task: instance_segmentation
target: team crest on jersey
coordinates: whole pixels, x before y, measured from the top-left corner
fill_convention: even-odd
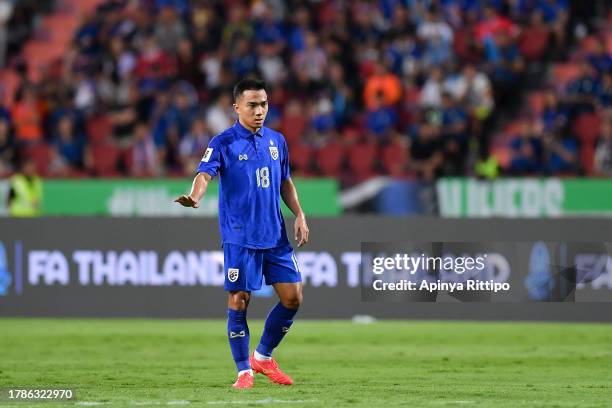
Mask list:
[[[239,269],[237,268],[228,268],[228,280],[231,282],[236,282],[239,276]]]
[[[271,155],[271,156],[273,160],[277,160],[278,158],[278,151],[277,147],[273,146],[271,146],[269,147]]]
[[[204,162],[208,162],[212,154],[213,150],[213,148],[207,148],[207,149],[201,161]]]

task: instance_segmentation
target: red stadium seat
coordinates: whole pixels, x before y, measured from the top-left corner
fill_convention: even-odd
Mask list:
[[[602,39],[597,37],[596,35],[590,35],[583,38],[580,44],[580,48],[587,54],[591,54],[595,53],[602,41]]]
[[[117,165],[120,154],[119,149],[109,144],[99,144],[91,147],[90,153],[91,151],[92,169],[97,177],[112,177],[119,176],[120,174],[117,169]]]
[[[367,143],[358,144],[351,147],[348,152],[348,162],[350,170],[358,181],[361,181],[373,176],[375,174],[374,169],[374,165],[376,160],[377,146],[374,142],[365,142]]]
[[[358,142],[364,135],[363,136],[363,131],[356,127],[347,127],[347,128],[343,130],[342,135],[341,133],[342,141],[347,145],[351,145]]]
[[[46,176],[48,173],[48,169],[52,159],[52,155],[51,148],[47,144],[43,143],[39,143],[34,145],[30,146],[26,149],[26,156],[30,158],[34,161],[36,168],[37,173],[42,176]]]
[[[101,115],[96,117],[88,119],[86,123],[86,130],[88,138],[89,143],[94,144],[99,144],[108,142],[112,134],[113,128],[112,124],[107,115]]]
[[[530,113],[537,115],[541,115],[544,110],[545,106],[545,97],[543,92],[535,91],[528,94],[528,102]]]
[[[523,31],[519,40],[519,48],[522,55],[529,61],[536,61],[541,59],[548,43],[550,34],[547,29],[528,28]]]
[[[492,154],[498,162],[500,167],[503,169],[507,169],[510,165],[512,158],[512,150],[507,146],[497,146],[492,150]]]
[[[385,173],[395,176],[400,176],[406,174],[405,169],[408,158],[407,149],[406,147],[399,143],[390,143],[385,146],[382,151],[382,165]]]
[[[281,131],[285,137],[289,146],[293,143],[298,142],[301,140],[305,130],[307,126],[307,118],[303,115],[285,115],[282,120],[281,125]]]
[[[599,135],[602,122],[602,120],[600,116],[594,113],[586,113],[579,116],[574,123],[573,130],[580,140],[583,146],[590,146],[594,145]]]
[[[313,149],[306,145],[299,143],[295,143],[290,146],[289,150],[290,158],[290,162],[293,168],[292,173],[296,175],[305,176],[312,176],[311,166],[311,162],[313,155]]]
[[[580,160],[581,166],[587,176],[592,175],[593,171],[594,160],[595,154],[595,150],[594,146],[588,145],[582,147],[580,151]]]
[[[320,148],[316,153],[316,161],[322,175],[333,177],[339,177],[342,172],[342,168],[345,156],[345,147],[335,141]]]
[[[553,67],[553,77],[554,83],[558,86],[564,87],[571,81],[575,79],[580,75],[580,71],[578,65],[574,63],[567,63],[565,64],[555,64]]]

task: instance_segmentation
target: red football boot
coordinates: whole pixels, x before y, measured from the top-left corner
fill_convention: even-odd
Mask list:
[[[236,382],[232,385],[233,388],[240,389],[245,389],[252,388],[253,386],[254,380],[254,376],[249,373],[250,372],[245,372],[237,378]]]
[[[277,363],[274,359],[268,360],[258,360],[254,358],[254,354],[251,354],[249,359],[252,370],[256,373],[261,373],[268,377],[273,383],[285,385],[290,385],[294,383],[290,376],[281,371]]]

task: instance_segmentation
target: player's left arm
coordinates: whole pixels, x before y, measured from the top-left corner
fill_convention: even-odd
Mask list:
[[[283,180],[281,186],[281,196],[284,202],[296,217],[294,225],[294,238],[298,243],[298,247],[300,247],[307,243],[309,238],[309,230],[304,213],[299,202],[297,191],[293,182],[290,177]]]

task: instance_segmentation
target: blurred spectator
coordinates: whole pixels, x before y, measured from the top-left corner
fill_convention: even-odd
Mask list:
[[[107,59],[105,59],[105,65],[104,69],[106,74],[110,77],[115,84],[118,84],[122,81],[126,80],[135,68],[137,62],[134,53],[127,49],[126,48],[124,40],[120,37],[113,37],[111,40],[109,45],[110,49],[109,55]]]
[[[117,101],[117,103],[112,106],[109,113],[110,119],[113,125],[113,134],[117,141],[122,141],[128,139],[133,135],[134,128],[139,119],[139,108],[140,98],[138,88],[133,84],[128,86],[125,98]]]
[[[612,177],[612,124],[609,119],[602,124],[601,131],[601,135],[598,141],[595,153],[594,168],[595,174],[608,177]]]
[[[1,116],[0,117],[0,176],[4,176],[11,172],[13,166],[15,151],[13,145],[14,144],[10,130],[10,125],[7,119]]]
[[[254,72],[257,66],[257,58],[252,47],[252,45],[248,39],[243,37],[240,37],[235,40],[235,44],[232,46],[229,57],[229,67],[233,74],[239,77],[244,77]]]
[[[393,108],[384,105],[384,95],[380,92],[375,99],[375,106],[368,110],[366,117],[366,126],[369,132],[380,139],[384,138],[388,138],[396,126],[398,122],[397,114]]]
[[[222,36],[222,43],[226,46],[233,47],[236,40],[240,38],[246,39],[248,42],[253,37],[254,33],[253,25],[248,21],[245,9],[242,5],[236,4],[229,9],[229,17],[228,21],[223,29]]]
[[[584,60],[580,62],[579,67],[580,71],[578,77],[568,85],[567,94],[567,101],[570,105],[573,117],[585,112],[593,112],[597,101],[597,97],[600,93],[600,83],[595,70],[588,62]]]
[[[10,178],[10,187],[8,201],[9,214],[14,217],[32,217],[40,215],[41,211],[42,197],[42,182],[40,178],[36,173],[36,166],[34,161],[29,156],[21,159],[19,169],[21,170]]]
[[[156,147],[147,124],[141,122],[136,125],[135,132],[134,141],[131,147],[131,166],[129,170],[131,175],[137,177],[148,177],[158,175],[160,171],[158,164]]]
[[[402,91],[400,79],[394,74],[388,71],[384,63],[377,63],[375,66],[375,70],[373,75],[366,79],[364,91],[364,101],[367,108],[371,109],[376,106],[377,95],[381,92],[384,97],[384,104],[387,106],[395,105],[400,100]]]
[[[84,150],[84,138],[80,135],[76,134],[74,122],[70,117],[66,116],[59,120],[55,137],[53,143],[56,155],[56,160],[51,166],[53,172],[63,175],[68,175],[70,169],[79,169],[83,168]]]
[[[164,51],[158,44],[156,39],[152,34],[144,38],[141,53],[137,60],[135,71],[136,76],[141,82],[141,87],[143,81],[158,83],[162,80],[173,75],[176,71],[175,60],[172,56]]]
[[[195,90],[187,83],[183,83],[176,86],[174,94],[174,99],[172,107],[173,115],[173,121],[178,130],[179,136],[181,138],[189,131],[192,122],[195,118],[197,113],[197,95]]]
[[[8,26],[9,21],[13,12],[13,1],[1,1],[0,4],[0,69],[5,67],[6,60],[9,35]]]
[[[214,134],[218,134],[229,127],[233,122],[234,114],[232,108],[232,98],[229,94],[225,93],[209,108],[206,114],[206,124]]]
[[[453,98],[450,93],[444,93],[442,97],[441,116],[442,114],[440,131],[445,153],[444,172],[447,175],[458,176],[464,174],[466,153],[468,148],[467,116],[463,109],[459,106]]]
[[[531,123],[523,122],[519,131],[510,144],[512,151],[512,157],[509,170],[512,175],[530,175],[538,173],[543,170],[542,155],[542,131],[541,126],[535,121]]]
[[[560,50],[565,46],[565,37],[566,27],[568,20],[568,14],[567,10],[568,6],[568,2],[563,0],[540,0],[536,2],[536,9],[542,13],[544,21],[548,24],[550,29],[554,36],[556,44],[556,48]]]
[[[482,19],[476,24],[475,31],[476,39],[482,44],[490,44],[495,42],[496,37],[500,36],[505,37],[507,36],[514,37],[518,34],[518,28],[506,17],[498,14],[492,3],[484,6]]]
[[[456,91],[455,96],[462,100],[465,107],[476,119],[483,120],[487,118],[491,113],[494,107],[493,91],[489,80],[486,74],[477,71],[473,65],[467,64],[463,69],[456,84]]]
[[[445,92],[442,96],[441,112],[442,116],[442,135],[444,139],[452,139],[464,146],[467,142],[467,117],[466,113],[459,105],[450,93]]]
[[[597,41],[593,44],[595,48],[593,53],[586,58],[590,64],[595,71],[596,75],[600,77],[605,74],[612,72],[612,56],[606,52],[605,45],[603,41]]]
[[[484,38],[485,59],[489,67],[491,78],[495,88],[495,92],[500,103],[509,106],[514,106],[518,101],[518,94],[515,87],[519,86],[524,69],[524,62],[519,50],[512,36],[505,30],[499,30],[494,38],[490,36]]]
[[[447,23],[438,16],[435,11],[431,10],[426,15],[426,20],[419,25],[417,31],[418,37],[423,41],[427,43],[438,42],[449,44],[451,44],[453,40],[453,32],[449,24]]]
[[[181,163],[186,174],[192,173],[197,166],[212,137],[211,133],[207,129],[205,121],[201,118],[196,118],[193,122],[191,129],[185,136],[180,143],[179,150],[179,155]]]
[[[541,116],[544,124],[545,130],[554,133],[563,131],[566,128],[568,120],[568,112],[561,104],[556,93],[552,90],[545,91],[544,100],[544,108]]]
[[[546,48],[549,42],[550,32],[544,23],[542,13],[534,11],[529,18],[529,25],[522,30],[519,39],[519,48],[522,55],[529,61],[539,61],[542,56],[546,51]]]
[[[323,49],[319,46],[317,36],[311,32],[307,32],[305,38],[305,43],[304,48],[296,53],[292,62],[294,70],[298,72],[304,72],[308,79],[316,83],[322,81],[325,72],[327,61],[327,57]]]
[[[420,103],[422,107],[427,108],[436,108],[440,107],[442,99],[443,85],[443,76],[442,69],[438,67],[433,67],[431,73],[424,85],[421,92],[421,98]]]
[[[179,17],[175,8],[171,5],[165,5],[160,9],[158,20],[155,26],[155,37],[161,48],[170,53],[176,52],[180,42],[185,36],[187,31],[184,23]]]
[[[257,68],[262,75],[262,79],[267,83],[273,86],[284,81],[286,75],[286,71],[284,63],[281,57],[276,51],[275,46],[270,44],[261,44],[259,48],[259,56]]]
[[[435,11],[430,11],[427,15],[426,20],[419,25],[417,33],[419,38],[425,43],[423,59],[425,68],[440,66],[449,61],[452,57],[453,32],[449,24],[436,15]]]
[[[25,88],[22,99],[15,104],[12,113],[12,118],[15,129],[16,143],[31,143],[40,141],[42,138],[42,121],[38,98],[33,88]]]
[[[187,38],[182,38],[178,44],[177,53],[177,79],[187,82],[196,88],[201,88],[204,83],[204,78],[202,73],[198,66],[198,62],[193,47],[191,40]]]
[[[436,128],[427,122],[424,122],[420,125],[417,137],[411,142],[409,152],[409,166],[419,177],[431,182],[435,177],[439,175],[444,158],[442,145]]]
[[[579,145],[575,139],[565,135],[545,133],[542,139],[543,141],[544,161],[546,164],[546,173],[552,175],[568,175],[572,174],[576,175],[579,169],[578,156]]]
[[[612,106],[612,71],[609,71],[602,76],[602,80],[600,90],[598,97],[598,102],[602,109],[610,109]]]

